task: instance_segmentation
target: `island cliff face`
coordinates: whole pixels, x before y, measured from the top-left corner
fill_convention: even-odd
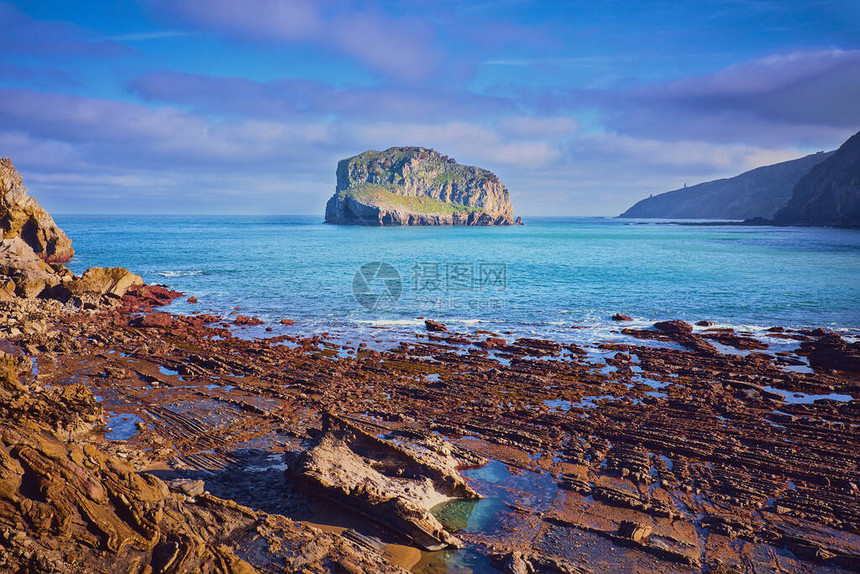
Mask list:
[[[326,223],[357,225],[510,225],[514,223],[512,207],[508,190],[493,172],[476,167],[457,164],[455,160],[430,149],[418,147],[394,147],[384,151],[368,151],[339,162],[337,170],[337,188],[334,196],[327,203],[325,219]]]
[[[777,211],[788,202],[795,184],[814,167],[829,158],[834,152],[821,152],[801,158],[758,168],[730,178],[707,182],[671,191],[641,200],[621,215],[622,218],[733,219],[772,218]]]
[[[16,170],[12,162],[7,156],[0,160],[0,239],[4,240],[19,237],[42,259],[49,262],[68,262],[74,254],[69,237],[58,227],[49,213],[43,209],[33,197],[29,196],[22,182],[22,176]]]
[[[785,225],[828,225],[844,227],[860,227],[860,131],[850,138],[827,160],[817,165],[796,184],[790,201],[774,216],[774,223]]]

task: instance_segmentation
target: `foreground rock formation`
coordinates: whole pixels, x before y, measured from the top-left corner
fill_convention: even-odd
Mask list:
[[[67,262],[74,254],[70,239],[56,224],[51,216],[38,203],[34,198],[28,195],[23,183],[22,176],[16,171],[12,162],[7,156],[0,160],[0,239],[22,238],[40,258],[50,262]]]
[[[397,567],[444,570],[449,551],[421,552],[436,541],[459,544],[488,570],[586,572],[767,571],[775,562],[784,572],[835,572],[860,568],[860,384],[856,372],[858,346],[835,333],[776,328],[759,337],[731,330],[667,320],[651,328],[618,327],[616,333],[588,348],[540,339],[507,339],[496,333],[425,332],[385,352],[341,344],[322,334],[249,338],[230,316],[128,313],[162,297],[159,289],[142,288],[125,295],[120,306],[85,313],[46,298],[0,301],[0,346],[15,354],[22,389],[8,383],[0,432],[6,437],[0,531],[13,549],[4,554],[12,571],[73,571],[64,564],[77,559],[91,571],[106,571],[105,564],[159,566],[163,553],[190,567],[209,559],[218,571],[231,571],[233,556],[262,571],[300,570],[319,571],[398,571]],[[461,497],[427,511],[427,507],[458,489]],[[94,419],[106,417],[105,442]],[[486,498],[471,500],[467,488]],[[774,348],[791,341],[789,352]]]
[[[327,203],[325,219],[326,223],[358,225],[510,225],[514,222],[509,192],[494,173],[480,168],[457,164],[454,160],[431,149],[416,147],[393,147],[383,152],[369,151],[339,162],[337,170],[337,188],[335,194]]]
[[[778,224],[801,225],[828,225],[844,227],[860,227],[860,131],[847,141],[825,161],[817,165],[796,184],[790,200],[774,217],[774,222]]]
[[[435,506],[456,499],[477,499],[481,496],[468,486],[456,469],[463,464],[486,463],[481,458],[464,452],[465,460],[457,460],[451,444],[431,436],[424,436],[413,446],[401,445],[372,435],[343,419],[326,413],[321,434],[316,444],[297,459],[292,469],[296,475],[309,482],[316,491],[393,529],[423,549],[438,550],[448,547],[460,547],[461,543],[445,529],[430,511]]]
[[[0,568],[7,572],[102,573],[129,572],[218,572],[248,574],[260,571],[355,572],[401,572],[374,554],[367,555],[346,541],[278,516],[270,516],[208,494],[199,480],[196,485],[180,480],[170,485],[150,474],[141,474],[125,459],[105,452],[93,430],[103,425],[104,411],[86,386],[79,383],[47,389],[36,383],[19,381],[19,371],[28,371],[30,359],[0,354],[0,540]]]

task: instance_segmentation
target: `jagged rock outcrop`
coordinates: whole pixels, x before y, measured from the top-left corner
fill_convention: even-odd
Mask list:
[[[461,165],[454,160],[433,150],[419,147],[394,147],[384,151],[368,151],[339,162],[337,170],[337,188],[335,194],[327,203],[325,219],[326,223],[361,225],[509,225],[514,223],[510,194],[494,173],[477,167]]]
[[[48,212],[44,210],[34,198],[29,196],[22,182],[22,176],[16,170],[12,162],[8,157],[0,158],[0,235],[0,240],[21,237],[41,259],[51,262],[67,262],[74,254],[70,239],[56,224]]]
[[[208,494],[201,481],[166,483],[151,474],[138,473],[128,461],[102,451],[98,442],[85,435],[103,422],[102,406],[83,383],[47,389],[19,377],[30,363],[29,357],[0,354],[0,559],[0,571],[59,574],[133,572],[175,573],[196,572],[247,574],[258,572],[357,572],[404,573],[379,555],[336,536],[276,515],[269,515]]]
[[[324,495],[391,528],[425,550],[437,550],[448,547],[458,547],[462,544],[447,531],[430,510],[434,506],[455,499],[477,499],[481,496],[470,487],[456,469],[461,463],[455,455],[451,444],[432,436],[422,437],[418,448],[411,448],[373,436],[341,418],[326,413],[323,423],[323,431],[315,445],[300,456],[292,466],[292,472],[309,483],[314,491]]]
[[[812,168],[795,186],[790,201],[774,216],[774,223],[782,225],[828,225],[846,227],[860,227],[860,131],[850,138],[828,159]]]
[[[79,279],[61,263],[70,259],[74,253],[70,239],[56,224],[51,216],[28,194],[22,184],[22,177],[8,158],[1,158],[0,163],[0,301],[18,297],[28,299],[39,297],[57,299],[65,303],[70,301],[78,307],[114,306],[129,290],[143,285],[143,278],[120,267],[108,268],[95,267],[86,270]]]
[[[789,201],[795,184],[814,167],[828,159],[834,152],[820,152],[805,157],[758,168],[734,177],[707,182],[671,191],[641,200],[618,217],[625,218],[717,219],[731,220],[735,219],[772,218],[777,211]]]
[[[104,268],[96,267],[86,270],[81,277],[77,277],[60,263],[48,263],[36,255],[32,249],[20,236],[0,241],[0,301],[15,298],[31,299],[37,297],[56,299],[65,303],[70,301],[78,307],[86,307],[111,306],[119,303],[121,297],[131,289],[144,285],[141,277],[123,268]]]

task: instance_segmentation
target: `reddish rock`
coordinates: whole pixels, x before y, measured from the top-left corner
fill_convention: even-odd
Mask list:
[[[124,296],[120,312],[137,312],[150,310],[154,307],[164,306],[181,297],[183,293],[172,290],[159,285],[143,285],[129,290]]]
[[[673,320],[671,321],[656,322],[653,326],[658,330],[671,335],[676,334],[689,334],[693,332],[693,327],[689,324],[680,320]]]
[[[483,349],[492,349],[506,346],[507,343],[505,339],[496,337],[489,337],[485,340],[476,344]]]
[[[446,325],[440,322],[435,321],[427,319],[425,323],[426,330],[432,332],[447,332],[448,330]]]
[[[612,320],[615,321],[630,321],[634,320],[630,317],[619,313],[617,313],[612,316]]]
[[[860,342],[849,343],[836,333],[829,333],[813,341],[807,341],[800,344],[800,351],[808,355],[810,365],[815,368],[854,372],[860,372]]]
[[[695,323],[696,326],[705,327],[711,327],[717,324],[711,321],[702,320]]]
[[[186,302],[191,303],[198,303],[198,299],[196,297],[192,296],[186,299]]]
[[[172,316],[165,312],[157,312],[149,314],[140,317],[136,322],[137,326],[148,328],[169,328],[172,324]]]
[[[265,322],[256,317],[248,317],[240,315],[237,315],[233,323],[237,325],[249,326],[260,325]]]
[[[292,325],[296,322],[295,321],[291,319],[282,319],[280,322],[280,324],[287,326]]]

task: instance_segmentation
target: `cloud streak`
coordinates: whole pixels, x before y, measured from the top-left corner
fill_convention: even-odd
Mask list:
[[[377,73],[407,82],[423,80],[435,74],[442,64],[441,48],[435,39],[434,30],[423,21],[409,17],[391,16],[379,9],[352,2],[326,2],[319,0],[291,0],[287,3],[276,0],[249,0],[240,3],[230,0],[211,0],[205,3],[194,0],[155,1],[151,4],[160,12],[192,26],[213,31],[248,42],[274,45],[295,44],[311,44],[323,49],[330,49],[354,59]]]

